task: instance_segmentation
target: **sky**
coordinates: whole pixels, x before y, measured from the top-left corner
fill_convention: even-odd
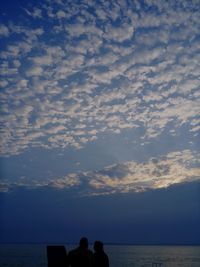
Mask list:
[[[199,150],[200,110],[200,9],[199,0],[142,0],[45,0],[41,1],[7,0],[0,6],[0,102],[1,108],[0,127],[0,242],[73,242],[86,235],[92,240],[99,239],[105,242],[148,244],[200,244],[200,166]]]

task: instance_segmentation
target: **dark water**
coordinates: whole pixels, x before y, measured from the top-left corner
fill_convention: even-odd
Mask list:
[[[200,246],[126,246],[106,245],[105,248],[110,260],[110,267],[149,267],[156,266],[155,262],[156,263],[162,263],[161,267],[200,267]],[[46,245],[0,245],[0,267],[47,267],[46,252]],[[66,248],[68,250],[75,247],[71,245],[67,245]]]

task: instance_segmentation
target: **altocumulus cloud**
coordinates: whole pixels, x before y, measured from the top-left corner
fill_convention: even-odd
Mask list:
[[[60,178],[48,179],[40,181],[23,178],[13,183],[5,180],[1,181],[0,192],[8,192],[16,189],[17,188],[36,189],[41,188],[53,188],[57,190],[68,190],[73,187],[78,188],[77,194],[81,196],[89,196],[106,195],[118,193],[141,192],[163,188],[166,188],[174,184],[190,182],[195,181],[200,179],[200,173],[199,162],[197,152],[192,152],[189,150],[185,150],[181,151],[177,151],[169,153],[167,155],[156,158],[151,158],[146,162],[139,163],[134,161],[126,162],[105,167],[104,169],[95,171],[72,173]],[[84,190],[82,185],[84,182]]]
[[[0,37],[6,40],[5,44],[0,54],[1,62],[0,70],[1,76],[0,86],[2,87],[1,98],[2,115],[1,120],[1,155],[8,156],[19,154],[29,148],[39,147],[44,149],[63,148],[71,147],[77,149],[83,148],[88,142],[92,142],[98,139],[100,134],[119,134],[125,129],[134,129],[141,127],[145,130],[141,137],[141,142],[155,139],[163,133],[176,135],[184,124],[188,127],[188,133],[197,137],[199,130],[199,120],[198,115],[200,103],[198,89],[200,85],[199,74],[199,29],[200,15],[198,1],[145,1],[141,3],[137,1],[47,1],[32,7],[24,9],[24,20],[0,24]],[[119,182],[110,178],[104,183],[104,176],[99,172],[99,178],[91,181],[90,186],[97,189],[103,188],[107,186],[114,187],[117,183],[123,192],[131,188],[136,188],[136,182],[127,183],[131,179],[128,174]],[[172,174],[169,170],[162,184],[170,183]],[[144,187],[160,186],[155,181],[149,180]],[[33,20],[38,23],[25,23],[26,20]],[[129,163],[125,168],[131,169]],[[33,25],[44,25],[39,28]],[[131,177],[136,177],[134,172]]]

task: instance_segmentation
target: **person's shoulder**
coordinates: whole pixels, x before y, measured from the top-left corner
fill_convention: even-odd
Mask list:
[[[108,255],[105,253],[104,255],[107,260],[108,260]]]
[[[87,257],[88,257],[90,262],[93,263],[94,261],[94,255],[93,251],[92,251],[88,249]]]
[[[110,258],[108,256],[105,252],[105,256],[108,260]]]
[[[78,252],[78,248],[76,248],[71,250],[70,250],[68,254],[71,255],[76,254]]]
[[[93,251],[89,249],[87,249],[87,253],[90,255],[94,255]]]
[[[108,259],[108,256],[103,250],[102,255],[103,257],[107,259]]]

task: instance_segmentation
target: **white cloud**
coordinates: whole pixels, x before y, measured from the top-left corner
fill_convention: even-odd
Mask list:
[[[19,87],[27,87],[28,84],[28,80],[26,79],[21,79],[18,84]]]
[[[30,68],[30,69],[26,71],[26,74],[28,77],[33,76],[39,76],[43,75],[43,68],[41,67],[34,67]]]
[[[16,188],[20,188],[20,187],[28,189],[35,189],[43,187],[52,187],[59,190],[64,189],[68,189],[79,185],[80,183],[80,181],[77,175],[75,174],[69,174],[64,177],[59,178],[42,180],[43,181],[37,180],[31,180],[25,177],[24,178],[14,182],[7,182],[9,181],[0,182],[0,192],[5,192],[3,193],[9,192],[15,189]]]
[[[60,10],[56,13],[56,14],[59,19],[64,18],[66,17],[66,13],[64,11]]]
[[[119,27],[114,27],[110,25],[106,28],[106,31],[103,36],[107,40],[112,40],[118,42],[122,42],[126,40],[130,40],[132,38],[134,31],[134,27],[131,25],[125,24]]]
[[[57,125],[59,126],[55,126],[51,128],[46,130],[46,133],[49,134],[55,134],[59,132],[61,132],[67,129],[66,128],[66,127],[62,125]]]
[[[72,173],[60,178],[50,179],[41,181],[24,179],[17,181],[14,183],[5,181],[1,181],[1,191],[6,192],[15,188],[16,187],[36,188],[41,187],[53,187],[56,189],[68,189],[72,187],[77,187],[80,195],[90,195],[88,196],[118,193],[143,192],[148,190],[166,188],[172,185],[200,180],[200,168],[198,166],[200,162],[198,159],[199,157],[198,152],[187,150],[182,151],[175,151],[167,154],[167,155],[156,158],[151,158],[146,162],[142,162],[140,163],[133,161],[115,164],[108,166],[101,170],[97,171],[90,171],[86,172]],[[84,181],[85,187],[83,192],[80,186]]]
[[[120,57],[112,52],[109,52],[104,55],[98,56],[90,59],[87,65],[95,66],[104,65],[109,66],[118,60]]]
[[[0,55],[1,59],[1,81],[0,85],[4,88],[1,95],[1,106],[6,115],[3,119],[3,127],[2,136],[6,136],[2,151],[9,154],[21,152],[26,147],[35,146],[49,148],[67,147],[71,146],[79,148],[98,138],[100,133],[122,134],[124,129],[144,128],[145,136],[140,136],[144,142],[151,141],[150,138],[157,138],[161,133],[170,134],[170,123],[179,131],[183,124],[187,124],[189,135],[197,134],[199,129],[194,123],[199,111],[199,55],[198,30],[199,24],[197,12],[192,13],[190,9],[182,9],[175,6],[172,2],[161,5],[161,1],[152,1],[153,5],[164,12],[159,14],[152,9],[151,13],[145,11],[139,2],[135,2],[137,14],[133,11],[132,4],[125,1],[94,3],[82,0],[79,4],[73,2],[69,5],[64,2],[57,1],[55,5],[50,1],[39,8],[35,7],[26,12],[40,22],[41,14],[46,20],[46,27],[42,27],[22,22],[18,25],[10,22],[9,27],[5,25],[1,28],[7,43]],[[21,116],[25,105],[35,108]],[[10,39],[6,29],[15,36],[16,40]],[[50,26],[52,31],[44,31]],[[55,26],[59,30],[55,35]],[[25,143],[22,139],[28,136]],[[39,136],[36,143],[35,135]],[[196,3],[190,4],[196,8]],[[11,115],[17,113],[17,118]]]
[[[104,20],[106,20],[108,16],[107,12],[104,10],[99,8],[95,10],[96,14],[97,15],[99,19]]]
[[[10,185],[11,184],[4,182],[0,182],[0,192],[7,193],[5,192],[9,192],[9,191],[10,187],[9,189]]]
[[[4,80],[0,81],[0,87],[4,88],[5,87],[8,85],[8,81]]]
[[[143,163],[129,162],[110,166],[101,171],[94,173],[90,172],[85,174],[85,175],[90,177],[89,181],[89,185],[96,190],[101,192],[109,192],[122,193],[134,191],[138,192],[147,190],[151,189],[155,189],[164,188],[177,183],[181,183],[193,181],[200,180],[200,169],[196,167],[192,167],[193,162],[198,162],[197,155],[193,154],[188,150],[180,152],[173,152],[166,155],[166,156],[159,159],[153,158],[148,161],[149,162]]]
[[[80,35],[87,34],[92,34],[100,36],[103,34],[102,30],[98,28],[97,27],[92,25],[90,26],[84,25],[80,23],[81,24],[66,25],[65,30],[66,28],[66,31],[71,35],[69,36],[75,37],[79,37]]]
[[[53,63],[53,59],[51,55],[45,55],[47,56],[33,57],[32,60],[36,65],[42,66],[45,65],[49,65]]]
[[[59,189],[64,189],[69,188],[80,185],[81,182],[77,174],[70,174],[62,178],[58,178],[57,180],[57,178],[53,180],[53,179],[49,182],[48,186],[49,186]]]
[[[18,68],[19,66],[20,68],[21,64],[19,60],[13,60],[13,62],[14,66]]]
[[[18,69],[16,68],[2,67],[1,69],[0,67],[1,75],[4,76],[12,76],[17,74],[18,73]]]
[[[32,11],[28,10],[24,8],[25,12],[30,16],[34,18],[42,18],[42,10],[39,8],[34,7]]]
[[[11,34],[10,33],[9,28],[5,25],[1,24],[0,27],[0,37],[4,37],[2,36],[7,37]]]

